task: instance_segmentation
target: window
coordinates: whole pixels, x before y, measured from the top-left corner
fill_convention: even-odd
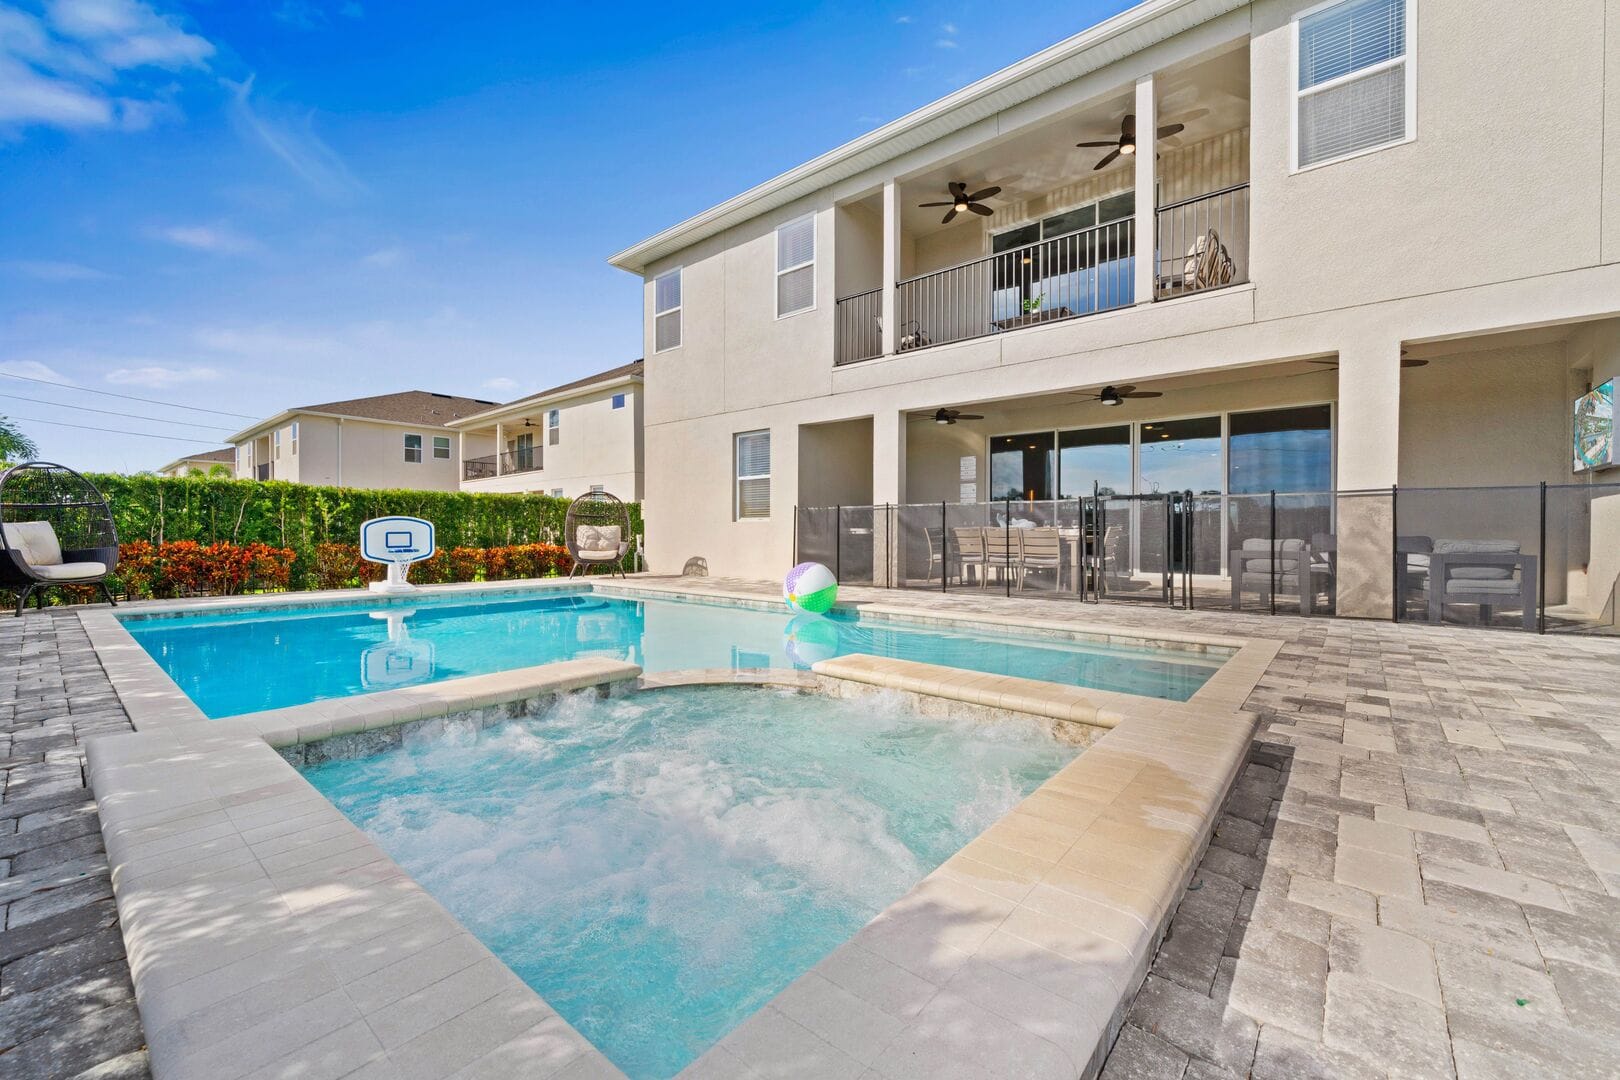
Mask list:
[[[1053,431],[1000,436],[993,437],[990,442],[991,500],[1045,500],[1053,497],[1055,465],[1055,440]]]
[[[590,486],[590,493],[605,493],[605,486],[601,484],[594,484]]]
[[[612,395],[611,404],[611,408],[615,410],[624,408],[626,401],[626,395],[622,393]]]
[[[295,457],[298,453],[299,431],[299,423],[295,421],[291,426],[291,455]]]
[[[770,431],[765,430],[736,434],[734,451],[736,484],[734,514],[737,519],[764,519],[770,517]]]
[[[1154,493],[1190,490],[1198,494],[1220,494],[1222,490],[1222,422],[1219,416],[1197,418],[1141,424],[1138,468],[1140,493]]]
[[[992,262],[993,296],[992,320],[1002,328],[1120,306],[1131,301],[1134,279],[1129,220],[1134,216],[1134,191],[1126,191],[991,236],[992,254],[1006,255]],[[1077,236],[1072,234],[1098,226],[1111,226]]]
[[[679,347],[682,342],[682,272],[679,267],[656,277],[653,284],[654,298],[654,352],[663,352]]]
[[[447,461],[451,456],[451,439],[447,436],[434,436],[433,441],[433,458]]]
[[[560,410],[549,410],[547,419],[548,435],[548,444],[554,446],[559,445],[560,439]]]
[[[1342,0],[1303,14],[1294,22],[1297,59],[1297,96],[1294,126],[1296,169],[1341,159],[1361,152],[1410,140],[1415,123],[1414,74],[1410,51],[1415,0]]]
[[[404,437],[404,460],[409,463],[420,463],[423,459],[423,441],[421,435],[407,433]]]
[[[273,456],[278,459],[281,457],[281,430],[277,429],[273,431]]]
[[[564,489],[560,488],[553,488],[551,491],[551,496],[555,498],[562,498],[564,494]]]
[[[1095,492],[1103,496],[1131,494],[1131,429],[1129,424],[1110,427],[1060,431],[1058,435],[1059,497],[1066,499],[1088,497]]]
[[[776,231],[777,260],[776,275],[777,317],[782,317],[813,308],[815,304],[815,220],[813,216],[807,216],[781,226]]]
[[[1228,491],[1233,494],[1252,494],[1273,491],[1294,493],[1325,491],[1331,489],[1332,438],[1330,405],[1318,405],[1254,412],[1232,413],[1229,420],[1228,465]]]
[[[515,436],[509,443],[512,452],[510,461],[511,467],[518,471],[529,471],[536,468],[536,457],[534,449],[534,435],[527,432]]]

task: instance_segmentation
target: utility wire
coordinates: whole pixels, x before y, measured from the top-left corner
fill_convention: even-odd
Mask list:
[[[215,431],[230,432],[230,428],[173,420],[166,418],[138,414],[134,414],[113,410],[105,410],[12,394],[0,393],[0,397],[57,407],[133,419],[198,428]]]
[[[162,405],[167,407],[247,419],[260,419],[255,416],[193,406],[106,391],[6,372],[0,372],[0,376],[27,381],[69,390],[146,403]]]
[[[195,444],[203,443],[212,444],[221,440],[168,436],[115,429],[18,416],[13,414],[8,419],[29,423],[38,423],[84,430],[164,440],[185,442]]]

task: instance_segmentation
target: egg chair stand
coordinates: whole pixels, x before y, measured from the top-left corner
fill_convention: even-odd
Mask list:
[[[0,472],[0,587],[17,594],[16,615],[20,617],[30,596],[44,609],[44,590],[56,585],[96,586],[107,603],[117,606],[105,579],[117,568],[118,540],[109,505],[97,489],[80,474],[63,466],[44,462],[28,462]]]
[[[570,578],[583,571],[589,573],[592,566],[607,566],[610,572],[625,576],[621,563],[629,549],[630,522],[628,511],[622,502],[610,493],[593,491],[574,499],[568,509],[564,525],[565,543],[573,561]]]

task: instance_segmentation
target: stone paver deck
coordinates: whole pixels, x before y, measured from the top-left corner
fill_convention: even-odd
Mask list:
[[[1620,641],[1351,622],[1086,605],[975,594],[844,589],[845,599],[1126,627],[1268,637],[1286,642],[1247,704],[1262,720],[1245,770],[1105,1069],[1105,1080],[1343,1077],[1551,1077],[1620,1075],[1620,802]],[[93,809],[83,785],[81,739],[128,726],[72,616],[0,619],[0,731],[8,780],[0,815],[0,889],[7,915],[0,941],[0,1077],[141,1076],[147,1069]],[[684,584],[774,594],[774,586],[696,578]]]
[[[131,727],[74,614],[51,613],[0,619],[0,769],[4,769],[4,792],[0,804],[0,1009],[0,1080],[79,1077],[112,1080],[149,1077],[143,1032],[135,1004],[95,804],[85,782],[83,742],[98,735],[128,732]]]

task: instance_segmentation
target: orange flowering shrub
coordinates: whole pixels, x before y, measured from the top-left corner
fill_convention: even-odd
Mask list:
[[[279,591],[289,589],[295,552],[259,542],[243,545],[221,542],[204,545],[193,541],[176,541],[158,545],[143,541],[131,541],[120,546],[120,560],[116,575],[127,595],[134,597],[168,598],[204,595],[233,595],[250,591]]]

